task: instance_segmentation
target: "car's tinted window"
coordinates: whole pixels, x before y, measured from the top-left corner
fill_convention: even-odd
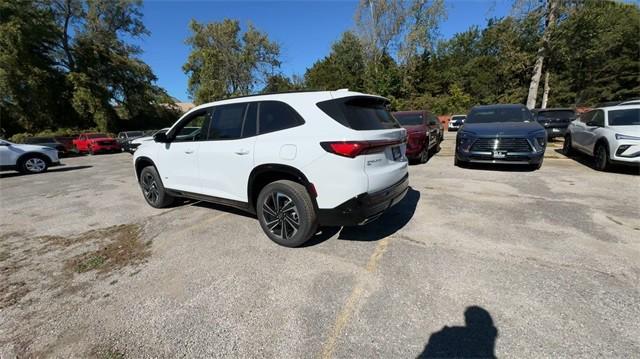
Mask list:
[[[324,101],[317,104],[320,109],[335,120],[345,126],[355,130],[376,130],[396,128],[402,127],[394,117],[388,112],[386,100],[372,97],[349,97],[332,100]]]
[[[608,112],[609,126],[623,126],[640,125],[640,109],[636,108],[635,109],[615,110]]]
[[[589,125],[601,127],[604,127],[604,115],[603,111],[599,110],[593,112],[596,112],[589,122]]]
[[[404,126],[420,125],[424,123],[424,118],[423,114],[417,113],[396,113],[393,115],[400,124]]]
[[[276,101],[262,101],[259,105],[259,116],[258,120],[259,124],[258,130],[260,134],[262,134],[280,130],[297,126],[303,124],[304,120],[288,105],[282,102]]]
[[[258,103],[254,102],[248,104],[248,109],[247,109],[244,121],[242,133],[242,137],[251,137],[257,135],[257,115]]]
[[[590,111],[586,113],[581,114],[579,118],[580,122],[586,123],[590,121],[593,116],[595,115],[595,111]]]
[[[571,119],[575,118],[575,114],[573,111],[569,110],[551,110],[549,111],[542,111],[537,114],[538,119]]]
[[[237,139],[241,137],[243,121],[247,105],[246,103],[240,103],[238,104],[233,104],[217,106],[213,109],[213,113],[209,130],[208,140],[220,140]]]
[[[430,114],[428,115],[429,125],[436,125],[438,123],[438,119],[432,114]]]
[[[531,112],[523,106],[524,107],[500,107],[478,108],[472,109],[465,121],[466,124],[481,123],[506,122],[527,122],[532,120]]]
[[[189,115],[189,118],[180,124],[178,128],[172,131],[172,135],[174,136],[173,142],[177,142],[200,141],[205,140],[208,128],[210,117],[210,112],[207,110],[200,110]]]

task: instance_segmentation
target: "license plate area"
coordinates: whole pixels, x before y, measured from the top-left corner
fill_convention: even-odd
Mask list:
[[[391,148],[393,160],[396,161],[398,161],[402,159],[402,154],[401,150],[399,146],[395,146]]]
[[[493,151],[492,154],[493,154],[493,158],[500,159],[505,158],[507,154],[507,152],[505,151]]]

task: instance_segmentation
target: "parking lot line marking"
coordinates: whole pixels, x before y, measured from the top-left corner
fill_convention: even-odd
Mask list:
[[[350,320],[355,311],[356,305],[364,290],[364,281],[358,280],[351,293],[345,302],[335,321],[333,328],[328,338],[323,347],[321,358],[324,359],[328,359],[333,357],[333,353],[339,336]],[[379,241],[366,266],[366,270],[369,274],[375,271],[381,258],[386,251],[389,244],[390,238],[386,238],[380,241]]]

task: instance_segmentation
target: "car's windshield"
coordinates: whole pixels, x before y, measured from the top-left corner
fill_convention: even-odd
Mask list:
[[[640,108],[634,108],[636,109],[613,110],[608,113],[610,126],[625,126],[640,125]]]
[[[414,114],[400,114],[396,113],[398,114],[394,114],[394,116],[398,121],[401,125],[405,126],[420,125],[424,123],[424,117],[423,115],[418,113]]]
[[[54,138],[46,137],[34,137],[32,138],[28,138],[23,141],[27,144],[47,143],[51,143],[56,142]]]
[[[96,134],[89,134],[88,133],[87,138],[103,138],[110,137],[104,134],[98,133],[94,133]]]
[[[451,119],[452,122],[457,123],[462,123],[466,118],[466,116],[453,116]]]
[[[506,122],[530,122],[532,116],[529,110],[524,107],[493,107],[491,108],[480,108],[472,109],[465,122],[466,124],[483,123]]]
[[[126,132],[128,137],[138,137],[143,136],[143,132],[141,131],[128,131],[130,132]]]
[[[564,119],[574,119],[575,115],[574,111],[570,110],[557,110],[553,111],[542,111],[538,113],[538,117],[541,118]]]

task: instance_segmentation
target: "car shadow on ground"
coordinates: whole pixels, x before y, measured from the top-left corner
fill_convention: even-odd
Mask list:
[[[495,358],[495,343],[498,336],[498,331],[489,312],[478,306],[470,306],[464,311],[465,322],[465,326],[445,326],[438,332],[432,333],[423,351],[418,357],[419,359],[430,358]]]
[[[532,172],[538,170],[529,165],[515,164],[503,164],[481,163],[465,163],[467,164],[457,166],[466,169],[485,170],[490,171],[513,172]]]
[[[10,172],[0,173],[0,178],[7,178],[21,176],[41,175],[45,175],[48,173],[64,172],[91,168],[94,166],[87,165],[82,166],[75,166],[55,167],[50,169],[46,172],[38,174],[27,174],[19,172]]]
[[[419,191],[409,188],[404,198],[398,204],[391,208],[375,221],[362,226],[344,227],[321,227],[316,235],[303,245],[304,247],[313,246],[323,242],[333,237],[338,234],[338,240],[361,241],[376,241],[387,237],[393,234],[402,228],[410,221],[414,214],[421,195]]]
[[[576,162],[595,171],[597,171],[594,166],[594,159],[586,155],[579,153],[575,153],[570,156],[564,155],[563,149],[555,149],[555,152],[559,153]],[[640,175],[640,166],[628,166],[616,164],[611,164],[606,172],[631,175]]]

